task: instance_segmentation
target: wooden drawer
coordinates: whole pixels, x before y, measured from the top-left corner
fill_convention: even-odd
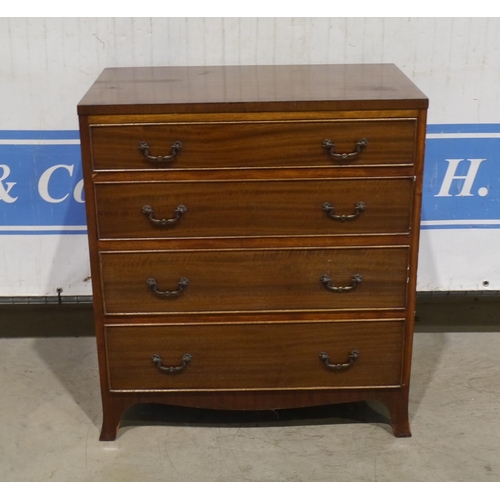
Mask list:
[[[177,238],[292,235],[408,234],[410,227],[413,182],[412,178],[334,179],[311,180],[303,179],[283,181],[242,181],[123,183],[95,184],[99,239]],[[323,207],[326,202],[331,203],[333,216],[360,214],[355,219],[343,221],[331,218]],[[175,210],[183,206],[188,210],[184,213]],[[160,224],[160,219],[169,220],[169,224]]]
[[[404,331],[404,320],[391,321],[362,321],[307,323],[170,325],[160,326],[109,326],[105,333],[111,391],[140,390],[269,389],[359,387],[398,386],[401,382],[401,374]],[[188,353],[191,359],[182,370],[172,372],[161,371],[152,361],[152,355],[159,355],[163,367],[183,366],[182,357]],[[348,364],[351,351],[358,351],[359,355],[349,366],[341,369],[328,368],[320,358],[320,352],[327,352],[330,364]]]
[[[90,127],[93,170],[161,169],[166,168],[193,169],[244,167],[256,168],[277,167],[338,166],[361,165],[411,165],[414,161],[416,119],[381,119],[377,120],[345,120],[311,121],[204,123],[180,123],[113,125],[95,125]],[[171,163],[158,163],[145,158],[138,147],[141,142],[146,142],[149,147],[149,154],[153,156],[166,156],[171,154],[171,146],[177,141],[182,142],[182,149]],[[355,158],[344,160],[333,158],[323,146],[324,139],[330,139],[335,145],[334,153],[350,153],[355,151],[357,141],[367,138],[368,144]]]
[[[332,248],[265,250],[213,250],[138,252],[104,252],[100,254],[103,289],[104,309],[107,314],[159,313],[186,313],[256,311],[319,310],[405,308],[408,269],[409,247]],[[157,295],[152,289],[155,285],[149,279],[155,280],[159,292],[182,290],[178,295],[168,297]],[[327,289],[327,284],[338,287],[356,286],[352,290],[340,293]],[[326,274],[332,283],[321,283],[320,278]],[[186,287],[178,286],[184,277],[190,282]],[[361,275],[361,283],[356,282],[355,275]]]

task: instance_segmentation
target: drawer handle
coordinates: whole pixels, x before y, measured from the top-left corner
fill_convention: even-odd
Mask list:
[[[325,366],[331,369],[337,370],[341,370],[346,369],[353,365],[355,361],[359,358],[359,351],[354,350],[349,353],[348,362],[346,363],[330,363],[330,359],[328,353],[324,352],[319,353],[319,357],[323,362]]]
[[[183,145],[180,141],[176,141],[172,144],[171,149],[171,154],[166,156],[151,156],[149,146],[145,141],[139,143],[138,148],[146,159],[155,162],[169,162],[174,160],[183,147]]]
[[[320,281],[325,287],[327,289],[333,292],[342,293],[351,291],[357,288],[357,287],[362,281],[362,275],[357,274],[352,277],[351,286],[339,287],[333,286],[330,277],[326,275],[320,276]]]
[[[154,218],[154,212],[151,206],[146,205],[141,208],[143,213],[153,225],[160,226],[171,226],[177,224],[180,220],[183,215],[187,212],[187,207],[183,205],[179,205],[174,212],[174,218],[168,219],[158,219]]]
[[[153,355],[151,359],[156,366],[159,370],[165,373],[174,373],[179,372],[185,369],[188,363],[192,360],[192,356],[188,353],[187,353],[182,356],[181,361],[181,365],[177,366],[163,366],[161,357],[157,354]]]
[[[358,202],[355,206],[355,210],[354,214],[348,215],[335,215],[333,206],[329,202],[325,202],[322,206],[322,210],[327,213],[329,217],[335,220],[339,220],[342,222],[355,219],[363,212],[366,210],[366,206],[364,202]]]
[[[177,289],[173,291],[162,291],[158,290],[158,286],[157,282],[154,278],[150,278],[146,281],[148,286],[156,295],[164,297],[176,297],[180,295],[189,284],[188,278],[181,278],[178,283]]]
[[[368,144],[368,139],[362,138],[356,142],[355,147],[355,151],[348,153],[335,153],[334,150],[335,147],[333,142],[327,138],[323,142],[323,146],[329,153],[333,158],[340,160],[344,160],[351,159],[356,157],[366,148]]]

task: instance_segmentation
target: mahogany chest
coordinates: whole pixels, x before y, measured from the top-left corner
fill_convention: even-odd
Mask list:
[[[381,400],[389,409],[395,436],[409,436],[408,408],[427,98],[393,64],[353,65],[111,68],[104,71],[78,105],[103,411],[102,440],[114,440],[123,410],[136,403],[160,403],[208,408],[248,410],[299,407],[363,400]]]

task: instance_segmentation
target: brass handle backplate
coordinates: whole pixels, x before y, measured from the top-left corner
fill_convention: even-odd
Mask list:
[[[335,146],[333,142],[329,139],[325,139],[323,142],[323,147],[329,152],[330,156],[338,160],[347,160],[352,159],[360,155],[363,150],[368,146],[368,140],[365,138],[360,138],[355,144],[355,151],[348,153],[335,153]]]
[[[158,286],[157,281],[153,278],[149,278],[146,282],[151,291],[152,291],[157,295],[163,297],[177,297],[182,294],[182,293],[189,283],[189,280],[186,278],[181,278],[178,283],[177,289],[172,291],[162,291],[158,290]]]
[[[163,156],[154,156],[150,155],[150,148],[147,142],[139,142],[138,148],[144,157],[153,162],[160,162],[158,163],[166,162],[170,162],[174,160],[182,149],[184,145],[180,141],[176,141],[172,144],[171,149],[171,154]]]
[[[192,356],[188,353],[187,353],[182,356],[181,360],[181,364],[177,366],[163,366],[161,357],[157,354],[154,354],[151,359],[156,366],[159,370],[165,373],[174,373],[179,372],[185,369],[188,363],[192,360]]]
[[[154,216],[154,212],[152,206],[146,205],[141,208],[143,213],[153,225],[157,226],[166,227],[174,225],[178,223],[183,215],[187,212],[187,208],[183,205],[179,205],[174,212],[174,217],[170,219],[156,219]]]
[[[326,367],[336,370],[341,370],[346,369],[353,365],[355,361],[359,358],[359,351],[354,350],[349,353],[348,360],[346,363],[330,363],[330,359],[328,354],[325,352],[318,353],[320,358]]]
[[[343,287],[333,286],[332,282],[329,276],[323,274],[320,278],[320,282],[330,291],[338,293],[348,292],[356,289],[358,285],[362,282],[362,276],[356,273],[351,280],[351,285]]]
[[[360,202],[356,203],[354,213],[349,215],[335,215],[333,206],[329,202],[325,202],[322,206],[322,210],[327,213],[330,218],[344,222],[352,220],[358,218],[360,214],[366,210],[366,205],[364,202]]]

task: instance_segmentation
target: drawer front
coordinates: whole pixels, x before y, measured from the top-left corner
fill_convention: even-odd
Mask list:
[[[410,224],[413,178],[375,179],[264,181],[242,182],[172,182],[95,184],[99,238],[104,239],[219,237],[291,235],[336,235],[409,233]],[[332,208],[325,207],[328,202]]]
[[[416,128],[416,119],[391,119],[387,120],[374,120],[307,122],[188,123],[133,125],[91,126],[93,170],[151,169],[164,168],[191,169],[244,167],[317,166],[328,166],[413,164]],[[172,155],[172,145],[178,141],[182,143],[182,149],[176,153],[173,160],[163,163],[147,159],[139,149],[139,144],[145,142],[148,147],[147,154],[155,157]],[[324,139],[332,141],[334,154],[351,153],[356,152],[356,143],[365,138],[369,143],[360,153],[346,159],[333,158],[323,144]]]
[[[157,313],[184,313],[256,311],[319,310],[390,308],[404,308],[406,304],[406,292],[409,254],[408,247],[380,248],[326,248],[316,249],[184,251],[135,252],[105,252],[100,254],[103,286],[104,309],[107,314]],[[347,287],[349,290],[330,290],[334,287]],[[188,279],[187,287],[182,280]]]
[[[397,386],[401,383],[402,352],[404,341],[404,322],[398,320],[276,324],[216,324],[165,326],[112,326],[106,328],[106,342],[111,390],[138,390],[273,389]],[[155,363],[167,369],[172,367],[173,371],[162,370],[151,360],[154,355],[160,356]],[[327,367],[326,363],[348,365],[341,368]],[[319,358],[322,352],[327,353],[328,359]],[[360,353],[357,358],[353,351]]]

